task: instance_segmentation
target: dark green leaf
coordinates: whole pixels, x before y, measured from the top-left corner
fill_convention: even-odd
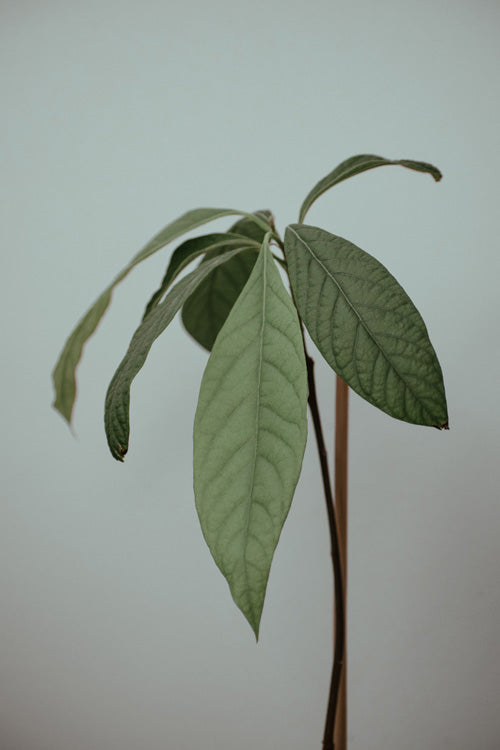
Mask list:
[[[153,295],[147,305],[144,314],[144,318],[158,304],[168,288],[182,270],[191,262],[202,254],[218,250],[222,252],[228,249],[255,244],[255,249],[259,250],[260,242],[254,241],[245,236],[233,233],[215,233],[213,234],[205,235],[188,240],[181,244],[173,253],[160,287]],[[265,234],[261,228],[253,222],[245,219],[260,232]]]
[[[267,241],[265,242],[246,285],[234,306],[214,345],[202,381],[194,428],[194,484],[197,510],[204,535],[215,561],[228,582],[235,602],[250,623],[257,637],[272,557],[288,512],[300,472],[306,439],[307,374],[301,333],[297,313],[272,258]]]
[[[229,230],[230,233],[236,233],[250,238],[259,243],[259,247],[262,243],[266,232],[274,227],[274,219],[271,211],[265,209],[257,211],[252,214],[252,217],[258,217],[269,226],[267,230],[263,226],[256,223],[255,218],[245,217],[234,223]]]
[[[441,172],[434,166],[425,162],[406,160],[389,160],[379,156],[368,154],[353,156],[344,161],[314,186],[305,199],[300,209],[299,222],[302,223],[308,211],[317,198],[333,186],[348,178],[370,169],[381,166],[390,165],[399,165],[417,171],[428,173],[432,175],[437,182],[442,178]]]
[[[351,388],[368,401],[392,416],[408,422],[444,428],[448,426],[446,399],[441,369],[421,316],[404,290],[383,265],[370,255],[346,240],[315,227],[297,224],[287,227],[285,234],[285,249],[291,285],[299,312],[313,340],[328,363]]]
[[[117,460],[123,461],[123,456],[127,453],[130,427],[129,422],[130,388],[133,380],[144,364],[151,346],[172,320],[179,309],[195,288],[215,267],[240,252],[239,248],[215,258],[199,267],[183,278],[173,287],[162,302],[156,306],[135,331],[126,354],[116,371],[108,388],[105,405],[105,427],[110,451]]]
[[[217,336],[248,279],[257,259],[257,251],[252,248],[241,253],[214,269],[196,289],[182,307],[182,321],[185,328],[196,341],[210,352]],[[208,260],[215,255],[211,253],[204,257]]]
[[[114,287],[125,278],[136,265],[155,253],[164,246],[182,235],[208,222],[221,217],[238,214],[248,217],[267,231],[269,227],[262,217],[231,209],[202,208],[189,211],[168,225],[160,232],[137,254],[104,291],[79,322],[67,340],[52,374],[55,391],[55,398],[53,405],[70,424],[76,393],[76,385],[75,372],[85,344],[96,328],[109,305]]]
[[[247,280],[254,266],[258,254],[249,250],[236,256],[221,266],[217,267],[196,289],[182,308],[182,321],[189,334],[205,348],[210,351],[217,336]],[[239,219],[231,228],[230,232],[249,237],[258,244],[258,250],[265,236],[264,230],[250,218]],[[274,226],[272,213],[266,209],[254,213]],[[205,257],[209,258],[225,249],[222,248],[210,250]]]

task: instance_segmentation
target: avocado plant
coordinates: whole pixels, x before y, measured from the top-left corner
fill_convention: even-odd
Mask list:
[[[257,639],[272,558],[294,495],[306,444],[308,403],[317,444],[329,526],[335,586],[335,647],[323,742],[324,750],[345,749],[345,644],[347,421],[348,387],[389,416],[414,424],[448,429],[448,417],[442,371],[422,317],[400,284],[378,260],[346,239],[303,222],[310,207],[324,192],[346,179],[376,167],[397,165],[441,179],[440,170],[428,163],[410,160],[390,160],[374,155],[358,155],[345,160],[312,188],[300,208],[298,222],[287,226],[282,238],[270,210],[247,212],[231,209],[201,208],[188,211],[161,230],[112,281],[70,334],[54,369],[55,408],[71,424],[76,392],[75,372],[85,344],[108,308],[114,288],[135,266],[178,238],[214,220],[233,215],[240,217],[226,232],[204,234],[184,240],[172,253],[162,281],[145,307],[145,312],[108,387],[104,409],[106,438],[113,458],[123,461],[129,446],[129,411],[131,383],[144,365],[152,345],[180,310],[186,331],[210,353],[202,379],[194,423],[194,496],[202,532],[213,558],[228,583],[232,597],[250,625]],[[337,377],[337,408],[334,493],[332,486],[315,385],[314,363],[306,348],[306,332]],[[199,263],[189,273],[181,273],[197,259]]]

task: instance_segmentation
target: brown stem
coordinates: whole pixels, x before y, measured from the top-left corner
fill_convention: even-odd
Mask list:
[[[323,750],[333,750],[337,747],[334,740],[334,733],[336,722],[336,716],[343,668],[345,639],[345,621],[342,568],[336,519],[326,451],[318,405],[314,374],[314,360],[306,353],[309,393],[308,401],[313,422],[320,462],[329,526],[334,579],[335,609],[334,607],[335,627],[334,656],[329,695],[323,742]]]
[[[346,632],[347,566],[347,479],[348,471],[347,467],[348,447],[348,400],[349,390],[347,384],[337,375],[336,382],[335,450],[334,474],[335,502],[335,511],[342,571],[342,587],[344,599],[344,607],[343,611],[344,621],[342,626],[344,633]],[[337,750],[346,750],[347,746],[347,646],[345,642],[343,659],[344,665],[342,672],[334,736],[334,745]]]

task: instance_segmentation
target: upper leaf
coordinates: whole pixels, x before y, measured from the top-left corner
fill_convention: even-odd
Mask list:
[[[300,471],[306,440],[307,375],[302,338],[297,313],[284,285],[265,241],[249,279],[233,308],[214,345],[202,380],[194,427],[194,485],[197,509],[204,536],[216,563],[227,580],[234,600],[249,622],[257,637],[272,557],[288,512]]]
[[[109,305],[114,287],[127,276],[130,271],[138,264],[178,237],[206,223],[221,217],[236,214],[248,217],[267,231],[269,227],[262,217],[231,209],[202,208],[189,211],[168,225],[161,231],[137,254],[104,291],[79,322],[67,340],[54,369],[52,375],[55,392],[54,408],[70,423],[76,394],[76,385],[75,372],[86,342],[93,333]]]
[[[413,170],[428,173],[432,175],[437,182],[442,178],[441,172],[431,164],[424,162],[408,160],[389,160],[379,156],[368,154],[364,154],[351,157],[343,162],[315,185],[306,197],[301,207],[299,217],[299,223],[302,223],[308,211],[317,198],[334,185],[348,178],[373,168],[388,165],[400,165]]]
[[[179,309],[195,288],[215,267],[241,251],[237,248],[215,258],[199,267],[183,278],[172,288],[163,301],[154,308],[144,319],[133,335],[128,350],[116,371],[108,388],[105,404],[105,427],[109,448],[115,459],[122,461],[127,451],[130,429],[129,422],[130,388],[133,380],[145,362],[151,346],[172,320]]]
[[[384,266],[370,255],[348,241],[316,227],[296,224],[288,226],[285,233],[285,251],[291,285],[299,312],[313,340],[328,363],[351,388],[368,401],[394,417],[412,423],[447,428],[448,420],[445,393],[441,369],[421,316],[404,290]]]

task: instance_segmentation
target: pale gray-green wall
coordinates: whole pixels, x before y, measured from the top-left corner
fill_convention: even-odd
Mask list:
[[[295,219],[302,199],[313,183],[347,156],[362,152],[432,161],[445,173],[442,183],[397,167],[374,170],[336,188],[313,207],[307,220],[352,240],[384,262],[410,293],[423,315],[444,370],[452,428],[448,434],[393,421],[354,395],[352,399],[350,445],[349,692],[349,750],[495,750],[500,746],[499,685],[499,352],[498,345],[499,5],[492,1],[409,0],[204,2],[4,1],[0,7],[1,66],[2,320],[0,591],[0,750],[320,749],[330,667],[332,594],[328,536],[313,441],[309,444],[296,497],[273,564],[258,646],[207,551],[195,514],[191,472],[191,430],[198,388],[206,357],[175,322],[156,344],[132,391],[132,440],[126,463],[120,466],[108,454],[101,421],[105,388],[169,256],[167,251],[142,266],[117,289],[109,315],[87,347],[80,371],[74,439],[51,407],[50,371],[72,325],[111,278],[158,229],[190,207],[273,208],[280,229]],[[333,376],[318,360],[321,400],[330,436],[333,422]]]

